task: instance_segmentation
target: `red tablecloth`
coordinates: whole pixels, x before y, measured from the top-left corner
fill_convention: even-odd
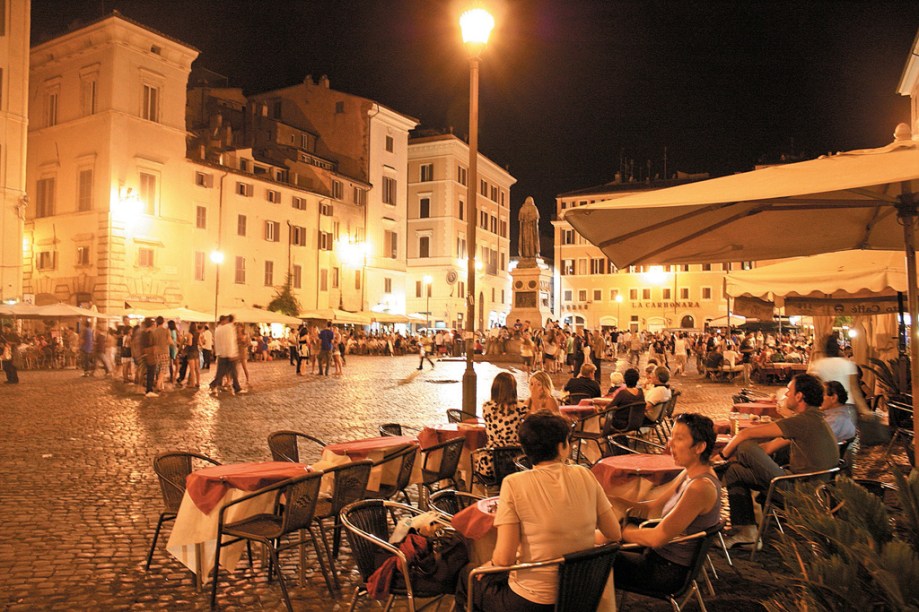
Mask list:
[[[288,462],[259,462],[224,465],[206,468],[193,472],[187,477],[186,484],[187,492],[197,507],[205,514],[209,514],[219,503],[229,489],[234,488],[250,492],[301,475],[311,470],[307,465]]]
[[[324,450],[329,451],[338,455],[345,455],[355,461],[366,459],[373,451],[383,450],[400,446],[418,443],[415,438],[407,436],[382,436],[326,445]]]
[[[492,497],[481,500],[457,513],[451,521],[453,527],[465,537],[471,540],[476,540],[486,535],[493,528],[497,505],[498,497]]]
[[[465,436],[465,449],[471,452],[476,449],[485,447],[487,443],[487,437],[485,425],[476,423],[451,423],[424,427],[417,437],[422,449],[425,449],[448,440]]]
[[[592,403],[588,405],[566,405],[559,408],[561,415],[573,420],[585,417],[596,413],[596,409]]]
[[[628,454],[608,457],[601,460],[592,467],[592,471],[604,488],[627,483],[631,477],[636,476],[649,479],[653,484],[658,485],[670,480],[677,476],[683,468],[675,464],[671,455],[667,454]]]

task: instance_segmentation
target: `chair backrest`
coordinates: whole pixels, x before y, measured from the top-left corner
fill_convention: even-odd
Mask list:
[[[308,440],[316,444],[320,447],[326,446],[325,442],[313,436],[299,432],[293,431],[276,431],[268,435],[268,444],[274,461],[284,461],[300,463],[299,440],[302,439]]]
[[[566,401],[568,405],[578,405],[582,400],[586,399],[590,399],[593,397],[589,394],[585,393],[570,393]]]
[[[391,523],[390,515],[391,511],[414,515],[422,513],[417,508],[382,500],[363,500],[345,506],[340,513],[341,521],[346,530],[348,540],[363,582],[367,581],[379,565],[376,558],[376,551],[382,549],[392,552],[394,548],[388,544]]]
[[[397,423],[387,423],[380,425],[379,430],[381,436],[402,436],[402,428],[401,424]]]
[[[411,444],[403,447],[395,451],[384,457],[374,465],[375,467],[398,462],[399,466],[398,474],[395,483],[385,485],[381,484],[378,492],[380,496],[386,498],[390,497],[399,491],[406,489],[409,485],[417,454],[417,446]]]
[[[681,391],[673,391],[671,397],[666,406],[664,412],[664,417],[667,419],[672,420],[673,416],[676,406],[678,398],[681,394]]]
[[[435,445],[423,450],[424,456],[424,465],[426,468],[429,457],[439,452],[441,453],[439,469],[437,471],[437,480],[453,478],[457,470],[465,443],[465,438],[461,437],[448,440],[442,443]]]
[[[519,471],[531,470],[533,466],[529,458],[525,454],[521,454],[516,457],[514,461]]]
[[[193,459],[213,466],[220,465],[219,462],[201,454],[186,452],[168,452],[157,455],[153,461],[153,469],[159,480],[166,512],[178,512],[183,497],[186,489],[186,478],[194,469]]]
[[[614,543],[566,555],[558,570],[558,594],[555,608],[556,612],[577,612],[597,609],[612,568],[613,561],[619,549],[619,543]]]
[[[496,485],[499,487],[506,476],[520,471],[515,461],[523,452],[522,447],[518,446],[503,446],[491,448]]]
[[[459,409],[447,409],[446,412],[447,418],[449,423],[463,423],[463,412]]]
[[[334,475],[334,482],[331,503],[330,515],[337,515],[344,506],[363,499],[365,495],[368,481],[373,464],[371,460],[362,460],[336,466],[323,471],[324,475]]]
[[[279,535],[282,535],[309,528],[313,520],[318,499],[321,482],[324,471],[315,471],[294,478],[284,482],[282,487],[278,491],[277,501],[283,500],[283,506],[281,506],[281,530]]]
[[[682,597],[692,586],[702,568],[712,544],[724,527],[724,521],[723,521],[699,534],[694,534],[681,538],[676,539],[686,543],[698,541],[697,546],[692,558],[692,562],[679,589],[670,595],[675,599]]]
[[[665,401],[657,403],[652,405],[650,409],[648,409],[648,413],[654,417],[648,419],[656,424],[661,422],[664,418],[667,406],[670,400]]]
[[[429,500],[430,507],[447,516],[452,517],[462,510],[468,507],[474,503],[484,498],[480,496],[469,493],[456,491],[452,489],[445,489],[432,494]]]

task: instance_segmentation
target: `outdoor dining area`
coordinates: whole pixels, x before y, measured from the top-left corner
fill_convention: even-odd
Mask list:
[[[163,452],[153,462],[165,505],[150,544],[146,568],[157,555],[169,555],[193,573],[196,588],[216,606],[224,583],[222,573],[232,574],[242,567],[276,580],[287,608],[294,609],[290,595],[294,582],[303,586],[306,574],[318,570],[331,597],[347,600],[345,568],[356,567],[360,581],[351,594],[351,606],[365,606],[368,595],[392,606],[397,599],[411,610],[455,594],[459,567],[490,565],[498,539],[496,519],[502,485],[509,476],[535,469],[522,445],[488,448],[485,423],[449,408],[441,421],[419,426],[381,422],[377,436],[328,442],[303,431],[277,430],[267,436],[261,461],[222,464],[194,452]],[[674,456],[668,443],[680,419],[678,392],[660,406],[660,417],[652,424],[637,419],[620,430],[609,425],[614,412],[603,397],[559,407],[571,439],[565,463],[585,466],[626,526],[631,520],[616,500],[654,500],[685,471],[683,459]],[[559,567],[559,609],[573,610],[630,608],[643,609],[646,596],[685,605],[690,598],[703,609],[717,599],[718,575],[732,567],[737,551],[725,548],[722,518],[714,528],[679,535],[680,543],[688,542],[693,554],[677,587],[656,590],[652,581],[630,593],[614,586],[613,561],[618,553],[642,548],[633,544],[614,543],[550,562]],[[712,450],[724,448],[738,431],[786,416],[773,398],[739,403],[730,407],[730,418],[713,423],[717,436]],[[424,555],[405,543],[414,537],[441,546],[449,576],[427,581],[414,558]],[[770,497],[763,514],[775,521],[787,521],[778,492]],[[476,473],[478,456],[490,454],[494,471],[487,475]],[[844,449],[836,473],[851,470]],[[297,578],[290,570],[293,557]],[[583,586],[569,591],[567,584]],[[762,537],[768,537],[768,520]]]

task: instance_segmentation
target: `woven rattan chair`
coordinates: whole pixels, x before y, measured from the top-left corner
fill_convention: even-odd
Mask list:
[[[255,541],[264,545],[270,554],[269,571],[276,570],[286,606],[289,611],[293,611],[278,556],[282,551],[306,545],[308,541],[305,536],[308,531],[329,591],[334,592],[333,584],[323,558],[320,545],[312,528],[315,510],[319,497],[319,489],[323,472],[315,471],[272,485],[239,498],[225,505],[220,509],[211,590],[211,607],[215,607],[218,583],[220,553],[222,548],[243,540]],[[227,512],[236,505],[264,495],[274,496],[273,512],[250,516],[231,523],[226,522]],[[300,537],[289,537],[287,544],[282,544],[283,538],[298,533]]]
[[[440,483],[447,482],[455,489],[457,488],[456,473],[465,443],[465,437],[454,438],[422,450],[423,461],[422,466],[422,485],[428,494],[432,494],[437,490]],[[437,469],[433,469],[432,462],[437,457],[441,458]]]
[[[146,559],[145,570],[149,570],[156,545],[163,524],[176,518],[186,487],[187,476],[196,468],[195,463],[204,464],[199,467],[218,466],[220,463],[202,454],[183,452],[168,452],[157,455],[153,462],[153,469],[159,480],[164,504],[164,510],[159,516],[152,543]]]
[[[447,418],[449,423],[462,423],[464,419],[463,412],[459,409],[447,409],[446,412]]]
[[[757,537],[753,546],[750,559],[754,561],[758,546],[756,543],[764,540],[771,520],[774,519],[780,532],[785,533],[780,520],[779,513],[783,506],[783,498],[782,491],[788,487],[808,483],[813,483],[815,489],[820,483],[833,479],[841,470],[841,460],[836,467],[824,470],[797,474],[788,474],[772,478],[768,487],[762,507],[762,519],[759,525]]]
[[[515,461],[523,452],[522,446],[503,446],[501,447],[489,447],[475,451],[476,455],[487,454],[491,455],[492,475],[487,475],[481,474],[476,471],[473,472],[473,482],[481,485],[488,489],[499,489],[505,477],[516,472],[520,471]]]
[[[314,519],[320,528],[321,536],[328,552],[332,574],[337,586],[338,582],[333,560],[337,558],[340,545],[341,533],[340,511],[345,506],[356,501],[364,499],[368,482],[373,464],[369,459],[345,464],[324,470],[325,477],[330,477],[334,479],[331,497],[321,497],[317,505]],[[332,550],[328,551],[328,541],[325,524],[327,519],[332,519],[333,541]]]
[[[597,445],[601,457],[609,456],[610,452],[607,435],[617,435],[638,430],[644,417],[644,410],[645,404],[641,402],[636,402],[628,405],[611,407],[601,411],[596,415],[589,415],[578,420],[571,436],[573,447],[576,442],[575,457],[579,463],[586,459],[582,452],[582,445],[592,443]],[[627,427],[621,431],[608,426],[608,422],[619,410],[629,410],[629,421]],[[587,421],[594,418],[599,418],[600,432],[589,432],[583,430]]]
[[[375,491],[367,491],[366,497],[378,499],[391,499],[396,495],[401,492],[406,503],[412,504],[407,492],[417,455],[417,445],[408,445],[389,454],[373,465],[385,471],[385,466],[389,464],[398,465],[398,475],[395,483],[381,483],[379,489]]]
[[[485,498],[475,494],[449,489],[445,489],[437,492],[432,495],[429,501],[429,506],[433,509],[450,518],[462,510],[477,502]]]
[[[485,566],[473,569],[468,576],[466,611],[472,612],[474,608],[473,590],[479,576],[490,574],[552,566],[558,566],[558,592],[555,608],[555,612],[580,612],[590,610],[597,610],[615,558],[620,546],[617,542],[569,554],[552,560],[530,563],[522,563],[506,567]]]
[[[710,548],[723,529],[724,525],[723,521],[717,525],[704,531],[689,535],[676,538],[669,543],[674,544],[693,544],[697,547],[693,552],[692,563],[686,570],[679,588],[673,591],[659,589],[649,580],[636,584],[628,585],[616,584],[616,591],[623,594],[619,607],[624,608],[626,593],[633,593],[670,602],[673,610],[680,611],[694,594],[702,611],[706,612],[706,607],[696,579],[703,568]],[[641,548],[633,545],[626,545],[623,549]]]
[[[401,424],[397,423],[386,423],[379,426],[379,432],[381,436],[403,436]]]
[[[268,435],[268,443],[274,461],[285,461],[297,463],[301,463],[300,442],[307,441],[317,445],[321,448],[326,446],[325,442],[315,437],[304,433],[293,431],[276,431]]]
[[[394,514],[399,518],[410,517],[423,513],[420,509],[395,502],[384,500],[364,500],[349,505],[341,510],[341,518],[363,584],[355,588],[349,610],[353,611],[360,596],[368,593],[364,585],[379,566],[378,556],[381,551],[397,557],[398,569],[404,578],[405,588],[399,589],[391,588],[389,598],[383,610],[390,610],[396,597],[406,597],[409,612],[415,612],[416,608],[416,599],[436,598],[421,608],[437,602],[445,595],[454,593],[438,593],[420,592],[413,589],[405,555],[399,548],[389,543],[393,522],[390,517]]]

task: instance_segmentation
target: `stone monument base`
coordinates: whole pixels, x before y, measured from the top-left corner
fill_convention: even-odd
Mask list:
[[[550,301],[552,282],[552,276],[548,266],[539,258],[527,260],[521,260],[516,267],[510,273],[512,280],[512,307],[506,319],[506,325],[513,334],[514,325],[518,319],[522,322],[529,321],[532,328],[536,328],[544,326],[547,320],[554,317],[550,307]]]

